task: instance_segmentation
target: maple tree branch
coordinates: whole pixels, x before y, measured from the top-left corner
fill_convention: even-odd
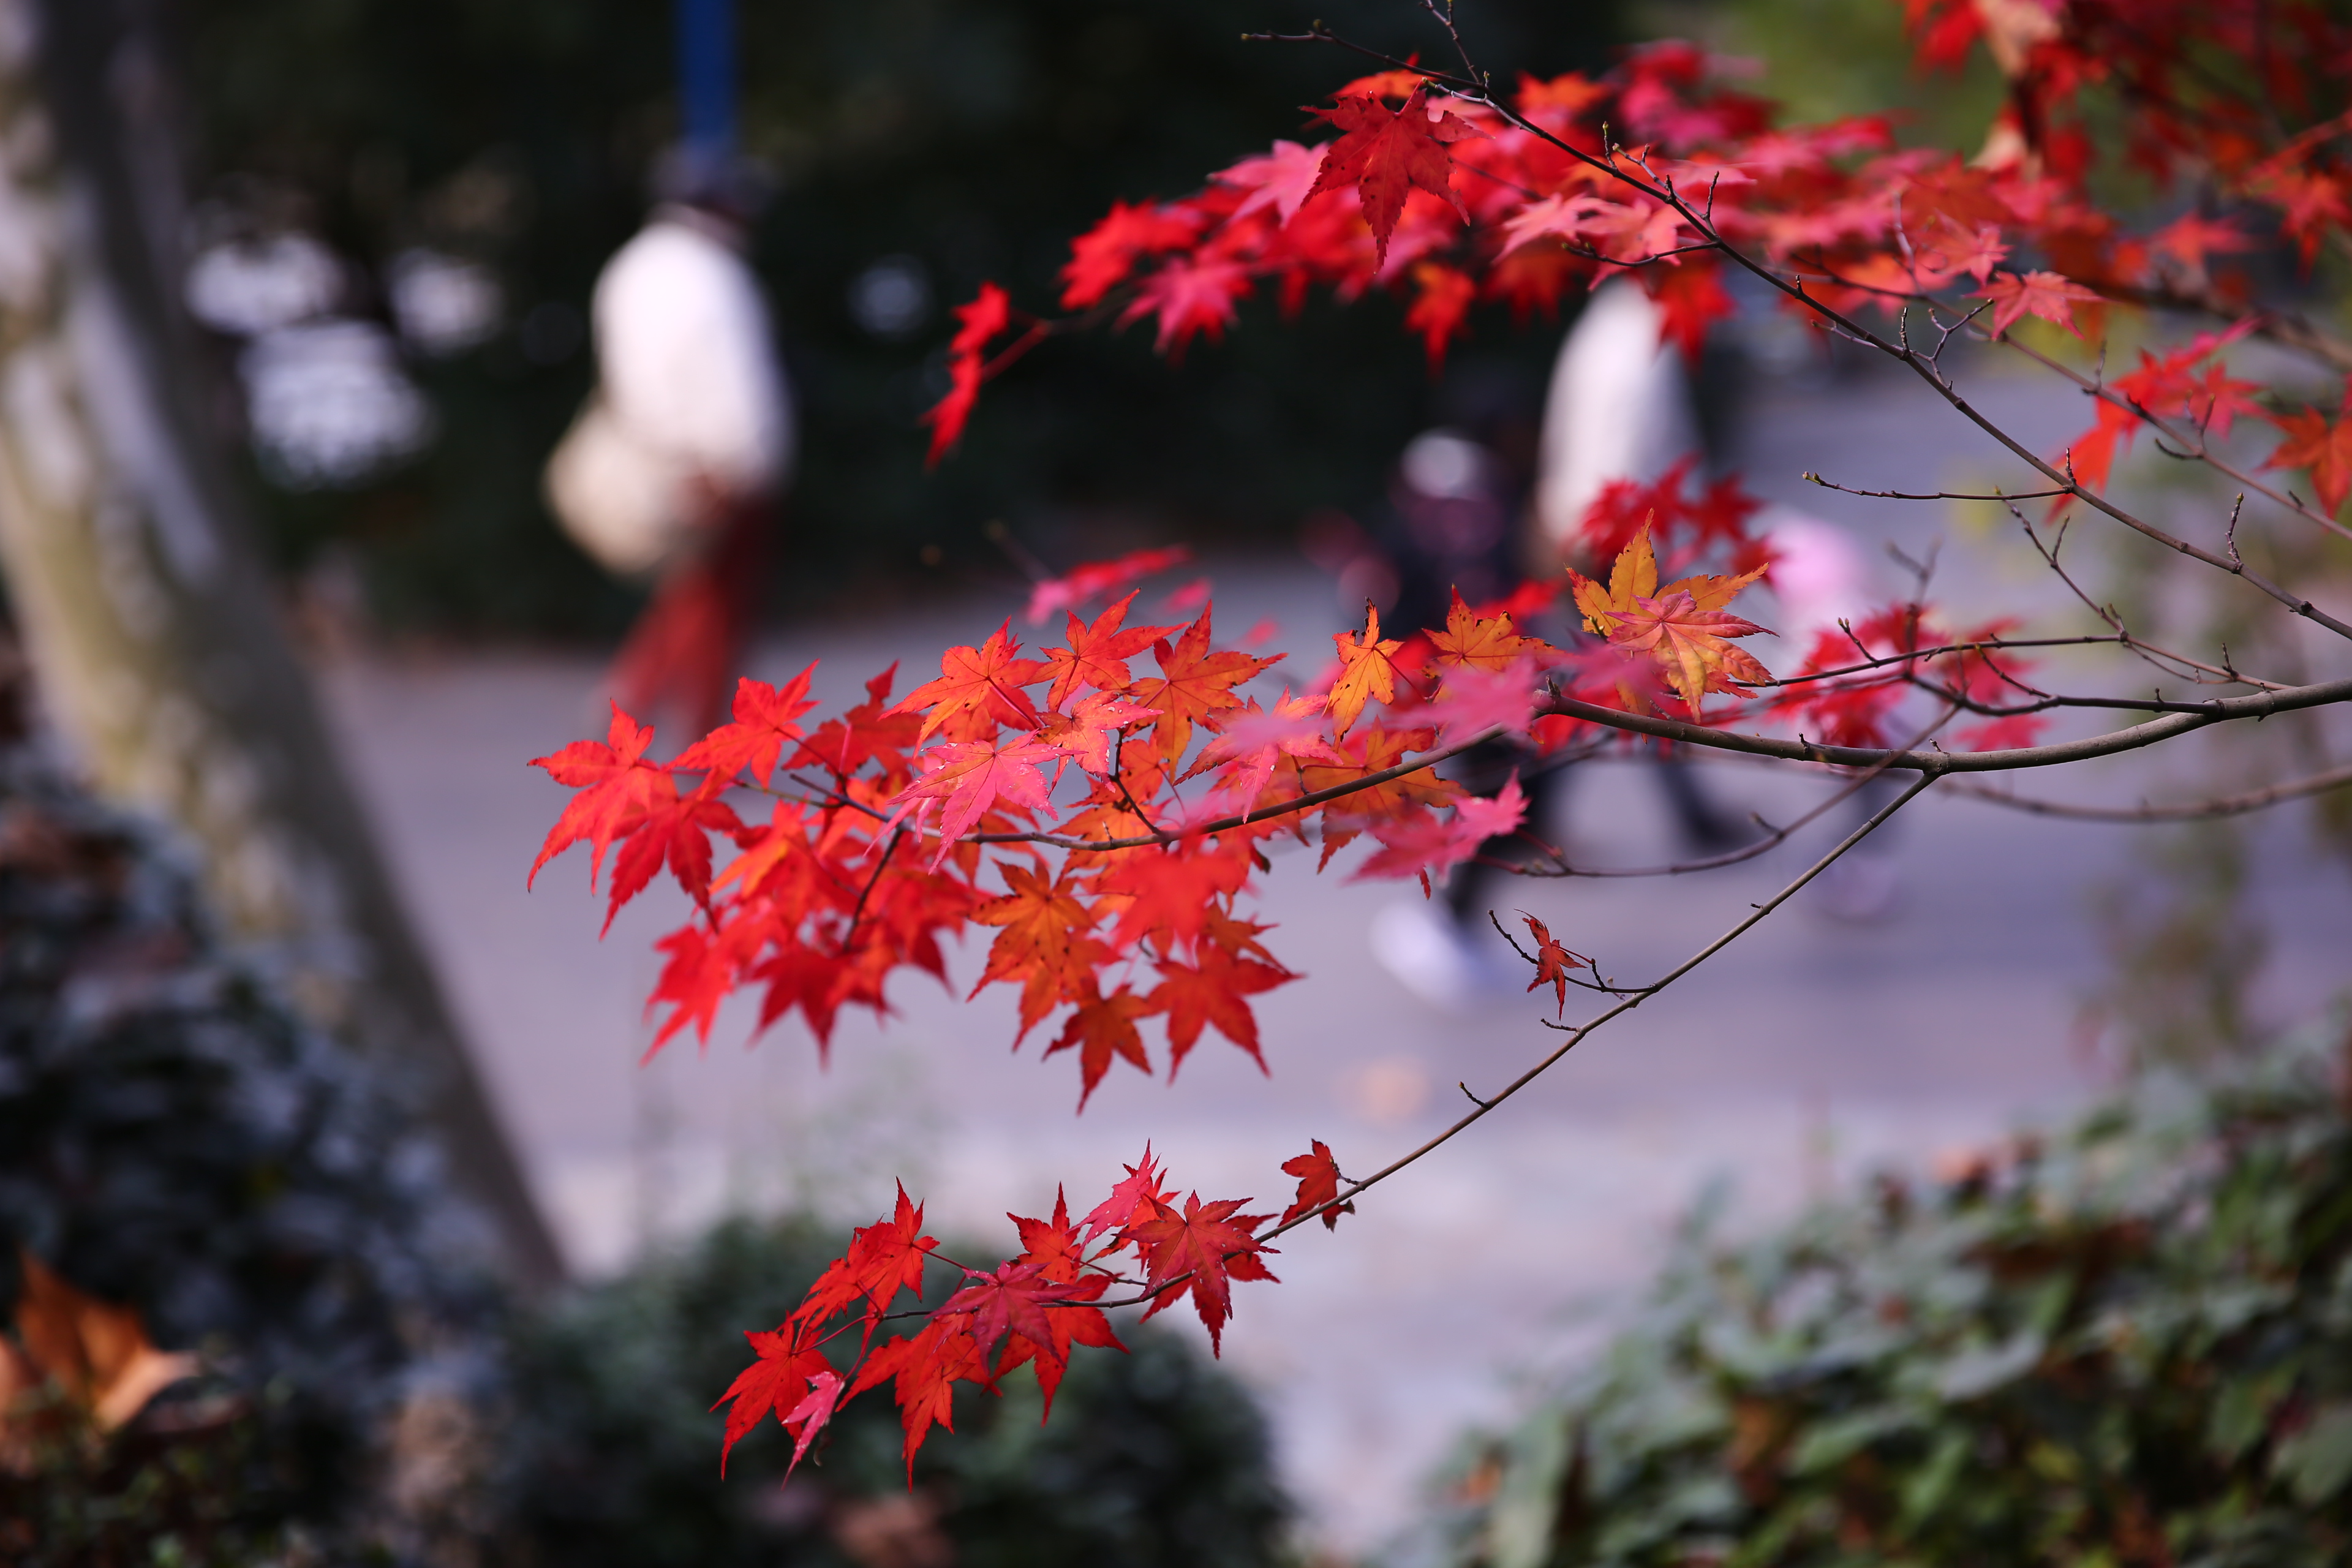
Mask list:
[[[839,954],[847,957],[852,940],[873,892],[896,849],[908,830],[903,824],[894,829],[888,841],[876,859],[875,867],[860,891],[839,944]]]
[[[1885,766],[1937,776],[1945,773],[2010,771],[2061,765],[2138,749],[2215,724],[2352,701],[2352,678],[2189,705],[2147,722],[2080,740],[2041,746],[1969,752],[1926,752],[1844,747],[1732,733],[1693,722],[1608,708],[1553,693],[1541,710],[1636,733],[1759,756],[1854,767]]]
[[[1102,840],[1076,838],[1045,832],[969,834],[957,841],[968,843],[1025,843],[1091,852],[1152,847],[1185,837],[1208,836],[1257,824],[1328,803],[1430,768],[1485,742],[1502,738],[1510,731],[1496,725],[1444,748],[1422,753],[1419,758],[1265,806],[1260,806],[1161,837],[1135,837]]]
[[[2114,606],[2099,605],[2059,562],[2068,523],[2063,519],[2053,540],[2047,546],[2024,513],[2012,504],[2007,508],[2025,533],[2026,538],[2052,571],[2085,607],[2113,629],[2125,646],[2159,673],[2179,674],[2163,668],[2165,660],[2224,681],[2233,681],[2266,689],[2284,689],[2284,684],[2243,676],[2227,664],[2226,647],[2223,651],[2224,666],[2214,667],[2171,650],[2147,644],[2132,634]],[[2227,548],[2232,558],[2236,556],[2234,535],[2238,512],[2233,507]]]
[[[2178,805],[2144,805],[2137,807],[2099,807],[2024,798],[1966,781],[1954,781],[1951,792],[2027,814],[2076,820],[2124,824],[2190,821],[2240,815],[2352,784],[2352,766],[2345,766],[2306,778],[2242,794]]]
[[[1910,500],[1984,500],[2005,501],[2019,500],[2046,499],[2073,494],[2071,490],[2061,489],[2016,492],[1909,492],[1860,489],[1828,480],[1818,473],[1809,470],[1799,475],[1801,479],[1822,488],[1867,499],[1890,499]]]
[[[1937,781],[1937,774],[1924,773],[1902,794],[1874,814],[1812,865],[1718,937],[1650,985],[1625,991],[1619,1000],[1580,1026],[1564,1026],[1538,1019],[1546,1027],[1565,1033],[1568,1038],[1491,1097],[1483,1100],[1463,1088],[1477,1107],[1412,1150],[1316,1208],[1304,1212],[1256,1239],[1268,1242],[1343,1202],[1351,1202],[1365,1192],[1422,1159],[1468,1129],[1542,1075],[1597,1029],[1639,1006],[1688,974],[1761,921]]]

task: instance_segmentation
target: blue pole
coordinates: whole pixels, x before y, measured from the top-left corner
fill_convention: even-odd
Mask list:
[[[717,170],[734,151],[737,116],[733,0],[677,0],[677,45],[683,142],[688,159],[707,169]]]

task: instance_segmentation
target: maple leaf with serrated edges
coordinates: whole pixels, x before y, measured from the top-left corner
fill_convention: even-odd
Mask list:
[[[1378,607],[1367,604],[1367,626],[1362,632],[1332,635],[1342,669],[1327,698],[1327,710],[1335,722],[1334,737],[1344,738],[1370,700],[1387,703],[1393,701],[1397,679],[1402,672],[1391,658],[1403,645],[1400,640],[1381,638]]]
[[[988,1384],[992,1380],[973,1336],[955,1327],[954,1321],[935,1318],[914,1336],[897,1338],[868,1355],[850,1390],[851,1396],[891,1379],[904,1432],[903,1451],[910,1487],[912,1461],[934,1423],[952,1433],[953,1387],[959,1381]]]
[[[1731,680],[1769,681],[1769,673],[1753,658],[1724,639],[1756,634],[1764,629],[1722,610],[1731,598],[1763,574],[1765,567],[1732,577],[1696,574],[1660,586],[1647,521],[1618,555],[1606,588],[1571,569],[1569,574],[1576,603],[1588,628],[1607,637],[1613,647],[1651,654],[1696,716],[1704,690],[1738,691]]]
[[[690,746],[669,765],[677,771],[705,771],[727,781],[748,768],[762,787],[767,787],[784,744],[801,739],[804,731],[794,721],[815,705],[806,693],[815,664],[812,663],[781,688],[748,678],[740,678],[732,703],[732,720]]]
[[[1108,607],[1090,624],[1081,623],[1074,612],[1067,616],[1068,647],[1048,647],[1042,675],[1051,682],[1046,700],[1050,707],[1059,708],[1082,686],[1111,693],[1121,692],[1132,682],[1127,660],[1179,628],[1174,626],[1123,627],[1124,617],[1138,594],[1132,592]]]
[[[1172,645],[1164,639],[1154,644],[1154,655],[1162,673],[1159,678],[1138,682],[1129,694],[1133,700],[1160,711],[1154,724],[1155,745],[1161,758],[1171,763],[1185,752],[1195,723],[1213,731],[1223,728],[1220,717],[1243,702],[1232,688],[1272,666],[1280,658],[1262,658],[1234,651],[1211,651],[1212,609],[1206,607]]]
[[[1066,998],[1080,990],[1098,960],[1108,956],[1108,949],[1081,934],[1092,926],[1095,916],[1075,895],[1080,887],[1067,871],[1052,881],[1041,871],[1002,861],[998,866],[1010,891],[976,907],[970,917],[975,923],[1002,928],[991,947],[983,973],[971,994],[994,982],[1022,984],[1021,1038]]]
[[[850,1250],[827,1267],[787,1321],[797,1329],[813,1329],[838,1312],[863,1301],[866,1308],[866,1333],[869,1337],[901,1289],[920,1293],[923,1267],[938,1241],[921,1233],[923,1207],[912,1204],[900,1184],[893,1217],[854,1231]]]
[[[1103,996],[1089,979],[1087,994],[1081,996],[1058,1037],[1045,1051],[1047,1057],[1066,1049],[1078,1050],[1083,1085],[1078,1108],[1081,1112],[1115,1058],[1125,1059],[1150,1077],[1149,1057],[1135,1021],[1151,1011],[1147,1002],[1124,984],[1108,997]]]
[[[641,725],[614,703],[607,742],[580,740],[550,755],[533,759],[530,765],[542,768],[558,783],[578,790],[548,835],[526,880],[528,888],[541,868],[572,844],[586,840],[592,847],[592,889],[612,840],[635,829],[653,805],[677,797],[676,783],[668,770],[643,761],[654,734],[652,727]]]
[[[1202,1203],[1196,1192],[1189,1194],[1181,1215],[1171,1205],[1155,1204],[1151,1216],[1126,1227],[1141,1251],[1147,1270],[1146,1289],[1153,1298],[1146,1320],[1189,1295],[1212,1339],[1213,1355],[1221,1355],[1221,1330],[1231,1316],[1230,1280],[1277,1280],[1259,1258],[1265,1249],[1252,1233],[1273,1216],[1236,1215],[1247,1198]]]
[[[1113,736],[1122,731],[1139,729],[1161,711],[1103,690],[1088,695],[1076,708],[1067,712],[1046,713],[1037,732],[1039,742],[1069,755],[1087,772],[1101,778],[1109,773],[1109,750]]]
[[[1148,1142],[1139,1164],[1124,1167],[1129,1174],[1113,1187],[1110,1196],[1087,1214],[1082,1226],[1085,1237],[1089,1241],[1108,1232],[1123,1232],[1139,1208],[1148,1215],[1172,1195],[1160,1184],[1165,1173],[1153,1157]]]
[[[1035,1265],[1045,1279],[1066,1283],[1078,1280],[1084,1248],[1076,1227],[1069,1216],[1065,1191],[1057,1184],[1055,1207],[1051,1220],[1040,1220],[1006,1213],[1018,1230],[1024,1250],[1017,1261]]]
[[[1971,296],[1994,301],[1992,335],[2000,338],[2021,318],[2030,313],[2083,336],[2073,317],[2073,304],[2077,301],[2096,302],[2104,298],[2095,290],[2081,286],[2053,271],[2036,270],[2023,275],[2001,272]]]
[[[1212,1025],[1268,1071],[1261,1052],[1255,1018],[1244,997],[1271,990],[1301,976],[1277,966],[1237,957],[1213,942],[1198,943],[1193,965],[1165,958],[1158,965],[1162,983],[1149,994],[1153,1011],[1164,1013],[1171,1053],[1171,1079],[1195,1045],[1204,1026]]]
[[[923,753],[924,772],[888,803],[894,809],[886,829],[910,816],[919,824],[935,803],[944,803],[933,867],[944,860],[959,838],[999,800],[1035,811],[1048,805],[1051,785],[1040,768],[1067,757],[1066,749],[1039,742],[1034,735],[1021,734],[992,740],[941,744]]]
[[[786,1472],[787,1480],[823,1428],[828,1424],[845,1388],[842,1379],[830,1369],[813,1373],[808,1380],[808,1393],[782,1418],[788,1430],[795,1433],[795,1447]]]
[[[1254,285],[1249,271],[1237,262],[1217,257],[1185,258],[1171,257],[1139,283],[1133,300],[1118,317],[1122,326],[1151,314],[1158,318],[1155,349],[1181,363],[1185,348],[1194,336],[1206,336],[1212,342],[1221,341],[1224,329],[1235,320],[1237,301],[1252,293]]]
[[[1074,1343],[1125,1352],[1103,1311],[1087,1303],[1100,1298],[1111,1282],[1107,1276],[1092,1275],[1062,1288],[1068,1291],[1045,1315],[1051,1341],[1043,1346],[1023,1335],[1011,1340],[992,1375],[1000,1379],[1022,1364],[1034,1364],[1044,1402],[1041,1423],[1047,1418]]]
[[[1441,668],[1465,667],[1497,671],[1507,670],[1526,657],[1553,651],[1543,640],[1517,634],[1512,616],[1507,611],[1482,615],[1465,603],[1457,590],[1453,591],[1444,629],[1426,633],[1434,653],[1434,663]]]
[[[814,1374],[833,1375],[830,1363],[821,1351],[799,1344],[797,1333],[749,1331],[745,1336],[758,1356],[752,1364],[740,1373],[711,1409],[732,1403],[727,1419],[721,1456],[721,1477],[732,1447],[772,1409],[789,1426],[792,1413],[797,1411]]]
[[[1526,990],[1532,992],[1548,983],[1554,985],[1558,1005],[1557,1016],[1564,1016],[1565,994],[1570,972],[1578,967],[1591,968],[1591,961],[1570,951],[1554,938],[1544,922],[1534,917],[1521,914],[1537,946],[1536,963],[1537,974]]]
[[[1727,611],[1699,609],[1694,595],[1685,590],[1639,598],[1632,610],[1618,614],[1611,630],[1611,641],[1620,647],[1651,654],[1664,669],[1667,680],[1695,715],[1699,714],[1702,694],[1710,690],[1738,693],[1738,682],[1754,684],[1770,681],[1769,671],[1751,656],[1725,639],[1758,634],[1765,629]]]
[[[1426,84],[1416,84],[1402,107],[1393,111],[1370,94],[1341,96],[1329,110],[1312,110],[1343,132],[1327,152],[1307,200],[1319,192],[1353,184],[1359,191],[1363,215],[1375,240],[1376,265],[1384,266],[1387,247],[1411,188],[1421,188],[1449,203],[1467,222],[1468,213],[1449,182],[1453,159],[1447,144],[1486,134],[1447,110],[1433,121],[1426,108]]]
[[[1279,224],[1286,224],[1316,186],[1326,151],[1325,145],[1308,147],[1285,140],[1276,140],[1268,153],[1248,157],[1211,176],[1211,181],[1249,193],[1229,219],[1234,223],[1263,208],[1273,207]]]
[[[2270,416],[2286,437],[2265,462],[2265,468],[2306,469],[2323,510],[2331,514],[2339,510],[2352,487],[2352,418],[2340,418],[2332,423],[2317,409],[2305,408]]]
[[[992,1274],[967,1270],[967,1285],[953,1295],[934,1315],[936,1321],[963,1316],[983,1360],[990,1358],[1007,1335],[1018,1335],[1043,1353],[1061,1360],[1046,1309],[1075,1295],[1076,1285],[1047,1279],[1036,1264],[1013,1261],[1001,1265]]]
[[[1298,1178],[1296,1199],[1280,1217],[1279,1224],[1286,1224],[1337,1199],[1341,1176],[1330,1150],[1321,1140],[1312,1140],[1310,1152],[1286,1162],[1281,1168],[1285,1173]],[[1335,1230],[1339,1215],[1355,1213],[1354,1205],[1350,1202],[1324,1208],[1319,1216],[1328,1230]]]
[[[744,826],[730,807],[715,796],[728,784],[725,776],[712,773],[691,795],[656,798],[636,820],[614,858],[607,917],[604,929],[607,932],[620,907],[643,889],[667,859],[674,876],[689,895],[702,901],[709,891],[712,861],[710,832],[740,833]]]
[[[1162,848],[1140,847],[1118,858],[1097,876],[1097,892],[1128,899],[1111,937],[1122,952],[1148,936],[1157,937],[1163,952],[1178,946],[1190,948],[1204,927],[1208,910],[1241,889],[1250,874],[1249,845],[1236,834],[1209,839],[1192,837]]]
[[[1043,662],[1016,657],[1020,644],[1009,638],[1009,620],[979,647],[950,647],[941,658],[941,676],[912,690],[887,711],[891,714],[927,713],[917,737],[918,743],[943,729],[950,741],[975,741],[992,736],[1002,725],[1034,730],[1040,719],[1024,688],[1038,680]]]
[[[1242,711],[1229,718],[1222,733],[1203,749],[1186,778],[1213,767],[1225,769],[1221,781],[1234,805],[1244,812],[1252,808],[1268,784],[1279,758],[1311,759],[1337,763],[1345,761],[1324,738],[1324,698],[1313,695],[1294,699],[1286,688],[1271,710],[1263,710],[1254,698]]]

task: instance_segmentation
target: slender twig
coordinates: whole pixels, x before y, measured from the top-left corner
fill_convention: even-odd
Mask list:
[[[2352,765],[2309,777],[2238,795],[2177,805],[2143,805],[2136,807],[2097,807],[2018,797],[1987,786],[1955,780],[1950,792],[2028,814],[2086,821],[2125,824],[2189,821],[2240,815],[2352,784]]]

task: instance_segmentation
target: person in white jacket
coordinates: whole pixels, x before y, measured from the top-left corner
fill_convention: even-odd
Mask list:
[[[572,538],[616,576],[655,579],[656,595],[617,657],[609,679],[614,699],[639,717],[670,705],[699,730],[718,721],[751,616],[795,451],[793,403],[762,292],[746,259],[743,203],[709,186],[656,207],[643,228],[609,260],[595,287],[591,315],[599,384],[551,460],[545,476],[549,502]]]

